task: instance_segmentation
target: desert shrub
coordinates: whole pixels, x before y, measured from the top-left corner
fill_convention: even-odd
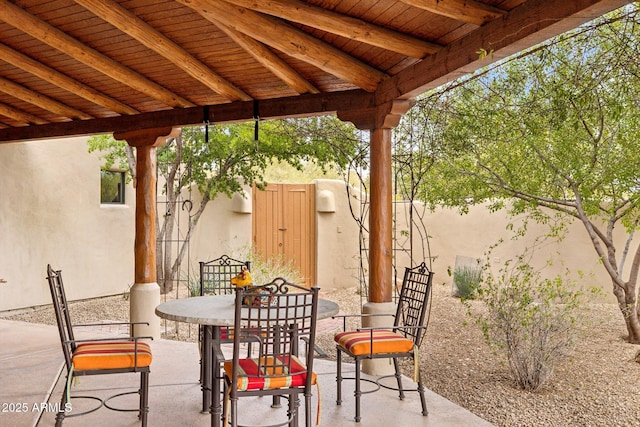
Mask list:
[[[508,366],[518,388],[529,391],[536,391],[552,376],[555,368],[572,352],[576,337],[576,332],[574,327],[581,303],[582,292],[571,290],[568,279],[559,276],[549,279],[541,277],[540,272],[535,270],[523,255],[504,263],[497,274],[492,274],[489,268],[485,268],[485,280],[477,289],[478,298],[487,310],[474,311],[468,301],[469,313],[481,327],[486,341],[493,350],[506,356]]]
[[[476,296],[476,289],[479,285],[482,279],[482,272],[481,267],[469,266],[456,266],[453,272],[453,279],[455,287],[454,296],[464,299],[474,299]]]
[[[283,255],[269,257],[265,257],[257,253],[249,247],[240,249],[240,254],[233,257],[238,259],[249,260],[251,263],[251,274],[255,285],[267,283],[278,277],[282,277],[292,283],[300,283],[302,280],[301,274],[295,266],[292,259],[287,260]]]

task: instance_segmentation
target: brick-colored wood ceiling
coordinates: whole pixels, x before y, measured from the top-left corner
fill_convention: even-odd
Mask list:
[[[70,135],[120,131],[163,125],[177,126],[200,123],[250,120],[257,112],[261,118],[359,111],[397,99],[406,99],[581,24],[629,2],[622,0],[306,0],[0,0],[0,142]],[[492,53],[483,59],[478,53],[482,50]]]

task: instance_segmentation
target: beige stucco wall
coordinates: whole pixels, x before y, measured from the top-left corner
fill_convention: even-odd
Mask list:
[[[322,203],[319,198],[332,195],[335,203],[335,212],[316,212],[317,248],[317,285],[322,289],[328,289],[338,287],[357,286],[358,282],[359,248],[359,229],[350,212],[349,201],[346,195],[345,182],[333,180],[315,180],[316,188],[316,207],[322,209]],[[353,204],[357,216],[361,205],[357,202]]]
[[[248,252],[251,243],[252,223],[251,211],[252,207],[251,192],[250,188],[246,188],[244,197],[235,194],[236,199],[221,195],[209,203],[199,221],[190,243],[192,267],[197,270],[199,261],[208,261],[216,258],[223,254],[238,256]],[[202,199],[197,191],[192,191],[194,211],[199,205]]]
[[[484,206],[471,207],[469,214],[461,215],[451,209],[439,209],[427,215],[425,221],[430,237],[432,252],[436,257],[433,262],[435,274],[434,279],[436,283],[445,283],[450,287],[452,278],[447,275],[447,268],[454,268],[457,255],[485,259],[490,246],[503,239],[505,240],[491,252],[490,262],[494,265],[493,271],[496,272],[508,259],[512,259],[534,243],[536,236],[541,236],[547,232],[546,226],[529,223],[527,236],[517,240],[511,239],[512,234],[505,229],[510,221],[503,212],[490,213]],[[551,277],[568,271],[571,278],[584,288],[593,286],[602,288],[604,292],[599,298],[605,301],[614,302],[611,281],[598,258],[583,225],[578,221],[573,221],[569,227],[565,239],[560,242],[548,241],[536,249],[532,265],[543,269],[543,276]],[[615,232],[618,247],[622,248],[627,235],[621,228]],[[522,219],[516,219],[511,221],[518,225],[522,224]],[[552,265],[545,265],[550,259]],[[631,246],[634,251],[637,244]],[[627,268],[631,261],[627,259]]]
[[[133,257],[135,196],[130,185],[125,194],[126,205],[100,205],[100,158],[87,152],[86,138],[64,139],[2,145],[0,159],[0,276],[8,282],[0,285],[0,311],[51,303],[46,279],[46,264],[62,270],[68,299],[73,300],[125,292],[133,280],[134,255]]]

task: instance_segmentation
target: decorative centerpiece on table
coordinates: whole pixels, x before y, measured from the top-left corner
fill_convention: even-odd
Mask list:
[[[264,306],[270,306],[273,302],[272,292],[265,286],[254,286],[251,274],[246,267],[242,267],[241,272],[231,279],[231,284],[239,288],[246,288],[245,291],[249,294],[244,297],[243,305],[255,307]]]

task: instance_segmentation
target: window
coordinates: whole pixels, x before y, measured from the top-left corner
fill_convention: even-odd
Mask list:
[[[101,203],[106,204],[125,204],[125,172],[119,171],[113,171],[101,170]]]

